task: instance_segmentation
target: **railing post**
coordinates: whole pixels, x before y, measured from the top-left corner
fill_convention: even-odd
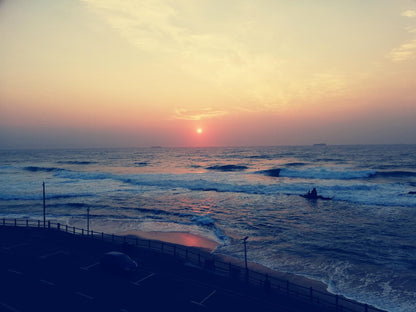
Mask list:
[[[14,224],[15,228],[17,225],[17,221],[18,220],[14,219]]]
[[[40,226],[40,220],[38,220],[38,229]]]
[[[48,229],[50,229],[50,224],[51,224],[49,220],[48,222]]]
[[[65,231],[68,232],[68,225],[65,226]]]
[[[60,230],[60,223],[57,223],[57,228],[59,232]]]
[[[92,229],[91,232],[91,237],[94,238],[94,233]]]
[[[264,283],[264,288],[266,293],[270,293],[271,289],[271,285],[268,274],[266,274],[266,277]]]
[[[82,231],[81,232],[83,237],[84,233],[84,229],[82,227]]]
[[[3,218],[3,226],[5,226],[5,218]]]
[[[75,226],[73,226],[73,234],[75,234]]]
[[[28,227],[29,226],[28,221],[27,219],[26,221],[26,227]]]

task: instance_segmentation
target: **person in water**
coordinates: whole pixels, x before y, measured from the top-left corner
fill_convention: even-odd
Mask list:
[[[322,196],[317,194],[317,191],[315,187],[311,190],[307,190],[309,191],[304,195],[300,195],[303,197],[308,199],[317,200],[315,199],[329,200],[333,198],[325,197]]]

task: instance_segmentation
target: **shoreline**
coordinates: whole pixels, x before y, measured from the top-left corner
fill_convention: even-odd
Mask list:
[[[174,245],[182,246],[191,248],[195,248],[205,254],[216,257],[221,261],[225,263],[229,263],[241,269],[245,268],[244,260],[235,258],[234,257],[219,253],[215,253],[216,247],[220,246],[220,244],[207,238],[185,232],[163,232],[159,231],[147,232],[135,230],[117,233],[117,235],[130,237],[173,244]],[[346,297],[341,294],[336,294],[330,291],[328,285],[321,281],[317,280],[293,273],[285,272],[270,268],[262,264],[249,261],[247,261],[247,265],[248,269],[254,272],[266,275],[295,284],[300,287],[307,289],[311,289],[312,288],[325,296],[329,296],[343,298],[348,302],[362,304],[363,306],[367,306],[369,311],[385,311],[372,305],[368,304]],[[351,311],[355,311],[353,307],[351,307]]]
[[[156,231],[148,232],[136,230],[122,232],[116,234],[122,236],[137,237],[141,239],[164,242],[182,246],[196,248],[203,252],[214,256],[225,262],[241,268],[245,268],[244,260],[239,259],[220,253],[215,253],[216,248],[221,244],[207,238],[185,232],[166,232]],[[281,271],[270,268],[258,263],[249,261],[247,262],[249,270],[271,276],[281,280],[287,280],[295,284],[316,290],[331,295],[336,295],[327,290],[329,286],[322,282],[299,275]]]
[[[210,239],[200,236],[192,234],[185,232],[168,232],[156,231],[148,232],[136,230],[123,231],[125,232],[116,233],[116,235],[125,236],[136,236],[142,239],[160,241],[183,246],[188,247],[193,247],[200,248],[207,251],[212,252],[217,248],[220,244]]]

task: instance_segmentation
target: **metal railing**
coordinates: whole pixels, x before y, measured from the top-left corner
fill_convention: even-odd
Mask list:
[[[308,302],[321,305],[338,312],[384,312],[384,311],[368,305],[345,298],[345,297],[317,290],[311,287],[306,287],[274,276],[249,269],[227,262],[222,261],[216,255],[201,252],[196,248],[188,247],[155,240],[142,239],[138,237],[122,236],[78,228],[49,221],[45,222],[39,220],[19,219],[10,219],[2,218],[0,222],[2,226],[26,227],[43,228],[50,230],[56,230],[92,239],[100,240],[117,244],[140,248],[145,248],[153,250],[179,258],[183,259],[201,268],[232,279],[241,281],[259,287],[263,287],[266,292],[284,294]]]

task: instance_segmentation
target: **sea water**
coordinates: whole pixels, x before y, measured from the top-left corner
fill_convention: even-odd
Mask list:
[[[363,146],[317,146],[198,148],[166,148],[0,151],[0,217],[43,219],[42,182],[46,185],[46,219],[73,226],[86,228],[86,212],[90,208],[90,229],[116,234],[128,230],[188,232],[215,240],[221,245],[214,252],[243,259],[244,251],[241,239],[247,235],[248,260],[275,269],[305,276],[325,282],[331,292],[391,311],[416,311],[416,193],[416,145]],[[332,200],[309,200],[300,196],[315,186],[319,194]]]

